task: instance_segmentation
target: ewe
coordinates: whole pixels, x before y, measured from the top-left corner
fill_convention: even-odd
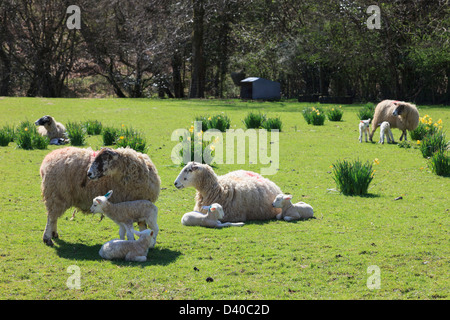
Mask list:
[[[221,205],[217,203],[215,203],[210,206],[202,207],[208,210],[206,215],[199,212],[194,211],[190,212],[184,214],[181,220],[181,223],[186,226],[200,226],[213,228],[218,226],[218,228],[232,226],[242,226],[245,224],[241,222],[239,223],[233,223],[229,222],[221,223],[220,219],[223,219],[224,215],[223,209]]]
[[[121,240],[115,239],[107,242],[100,248],[99,255],[104,259],[112,260],[113,259],[123,259],[127,261],[144,262],[147,260],[147,256],[149,248],[154,247],[155,242],[152,230],[148,229],[140,232],[133,230],[131,231],[140,237],[137,241],[131,240]]]
[[[40,174],[42,179],[41,190],[47,213],[47,222],[42,240],[48,245],[53,245],[52,238],[58,238],[57,225],[57,220],[68,209],[73,206],[84,212],[89,212],[93,198],[100,194],[104,194],[109,190],[114,189],[115,193],[110,200],[112,203],[144,199],[156,203],[160,190],[160,179],[156,168],[148,156],[128,148],[121,148],[114,150],[105,148],[98,152],[94,152],[91,148],[86,149],[70,147],[53,150],[44,159],[40,168]],[[140,225],[142,231],[146,226]]]
[[[56,122],[54,118],[48,115],[46,115],[35,121],[35,125],[39,126],[38,129],[38,133],[42,136],[47,136],[50,141],[50,144],[64,144],[66,137],[67,139],[66,133],[66,129],[64,125],[58,122]]]
[[[412,131],[417,128],[419,121],[419,113],[415,105],[407,102],[390,100],[384,100],[379,103],[376,107],[374,113],[374,117],[372,123],[372,130],[369,137],[370,141],[372,141],[373,136],[377,128],[381,123],[385,121],[389,122],[391,128],[397,128],[401,130],[403,134],[399,137],[401,142],[403,137],[407,140],[407,134],[406,130]]]
[[[282,212],[276,216],[278,220],[279,219],[283,219],[286,221],[290,221],[294,220],[303,219],[313,218],[314,215],[312,206],[303,202],[299,202],[295,204],[291,204],[292,195],[279,194],[276,197],[272,205],[277,208],[282,208]]]
[[[134,222],[145,222],[154,232],[154,236],[155,242],[159,229],[157,223],[157,215],[158,209],[153,203],[147,200],[140,200],[121,202],[113,204],[107,200],[112,196],[113,190],[111,190],[104,196],[99,196],[94,199],[90,211],[95,214],[96,213],[104,214],[119,225],[119,235],[121,240],[124,240],[126,232],[128,240],[134,240],[134,236],[132,231]]]
[[[369,126],[371,120],[370,118],[367,120],[360,120],[359,127],[359,133],[360,131],[359,139],[360,144],[362,141],[362,136],[363,132],[365,136],[365,141],[368,142]]]
[[[210,166],[193,162],[189,162],[181,171],[173,184],[179,189],[190,187],[194,187],[197,191],[196,196],[196,203],[193,211],[207,213],[203,206],[207,206],[213,203],[218,203],[223,207],[224,215],[223,222],[236,222],[252,220],[264,220],[273,219],[282,210],[272,207],[272,199],[282,191],[276,184],[256,173],[249,171],[240,170],[231,172],[222,176],[217,176]]]

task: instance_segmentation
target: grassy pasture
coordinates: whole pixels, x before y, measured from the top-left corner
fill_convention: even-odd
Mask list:
[[[147,152],[158,169],[162,182],[162,190],[158,202],[160,231],[155,249],[150,250],[146,264],[102,260],[97,253],[102,244],[118,236],[118,229],[113,221],[79,213],[71,220],[72,210],[68,210],[58,222],[59,239],[55,239],[55,247],[48,247],[41,243],[46,217],[40,193],[39,167],[45,155],[59,146],[49,146],[47,150],[18,150],[14,142],[0,149],[0,226],[2,231],[0,244],[0,299],[449,299],[449,245],[450,179],[434,175],[417,149],[358,142],[358,111],[361,105],[343,106],[343,122],[326,121],[323,126],[307,125],[300,112],[309,104],[293,102],[243,102],[235,100],[67,99],[23,98],[0,98],[0,125],[16,125],[25,120],[33,121],[48,113],[64,124],[70,121],[100,120],[104,126],[130,126],[144,133],[148,144]],[[286,223],[282,221],[248,222],[244,227],[217,229],[181,226],[181,215],[193,209],[195,189],[176,190],[173,183],[181,168],[171,163],[170,154],[177,142],[171,140],[172,131],[179,128],[189,128],[197,115],[225,113],[231,120],[231,128],[245,128],[242,121],[249,111],[261,111],[269,117],[279,116],[283,122],[283,130],[280,134],[280,162],[278,174],[267,177],[277,183],[284,192],[293,194],[293,201],[303,201],[312,205],[319,219]],[[338,159],[358,159],[372,162],[376,157],[379,161],[367,197],[344,196],[328,189],[335,188],[330,166]],[[420,106],[420,113],[442,120],[448,137],[450,121],[450,108]],[[246,161],[244,165],[222,164],[214,168],[218,175],[243,168],[257,172],[268,165],[251,164]],[[378,266],[380,273],[380,289],[368,289],[367,282],[372,274],[367,272],[369,266]],[[74,265],[80,269],[80,289],[71,289],[66,285],[72,274],[66,269]],[[99,148],[103,145],[100,136],[87,137],[86,147]],[[401,131],[393,129],[394,137],[397,141]],[[373,140],[379,141],[378,129]],[[206,282],[207,277],[213,278],[214,282]]]

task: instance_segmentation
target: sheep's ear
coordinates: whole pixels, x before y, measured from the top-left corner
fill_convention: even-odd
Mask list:
[[[215,207],[211,207],[210,210],[212,211],[216,211],[216,208]]]
[[[198,169],[200,167],[194,162],[193,161],[191,168],[193,171]]]
[[[97,198],[94,200],[99,204],[103,203],[102,202],[101,199]]]
[[[292,199],[292,195],[287,195],[283,198],[286,200],[291,200]]]
[[[153,237],[154,232],[153,229],[150,233],[150,236]]]
[[[111,190],[107,192],[104,197],[107,199],[108,199],[112,196],[113,190]]]

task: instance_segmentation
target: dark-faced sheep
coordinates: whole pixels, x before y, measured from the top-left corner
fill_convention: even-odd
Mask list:
[[[75,207],[88,214],[93,199],[100,194],[104,194],[113,189],[115,194],[109,199],[113,203],[137,200],[148,200],[154,203],[158,198],[160,190],[160,179],[156,168],[148,156],[128,148],[120,148],[115,150],[104,148],[98,152],[91,150],[72,147],[68,147],[53,151],[44,158],[40,168],[40,174],[42,179],[41,188],[43,198],[47,212],[47,222],[43,237],[44,244],[53,245],[52,238],[57,238],[57,220],[69,207]],[[140,230],[146,227],[140,224]]]
[[[46,115],[35,121],[35,123],[38,127],[38,132],[41,136],[45,136],[49,139],[52,144],[59,144],[57,143],[52,143],[52,141],[66,138],[66,129],[64,125],[56,121],[52,116]]]
[[[224,213],[223,222],[236,222],[252,220],[266,220],[275,218],[282,210],[272,206],[272,201],[281,191],[279,187],[274,183],[258,174],[250,171],[240,170],[231,172],[222,176],[217,176],[210,166],[193,162],[189,162],[181,171],[173,184],[179,189],[187,187],[194,187],[197,191],[194,211],[205,213],[208,211],[202,208],[215,203],[220,204],[223,208]]]
[[[390,100],[384,100],[379,103],[376,107],[374,113],[374,117],[372,121],[372,129],[369,138],[371,142],[376,129],[385,121],[389,122],[391,128],[397,128],[401,130],[402,134],[400,137],[400,142],[404,136],[407,141],[407,130],[411,131],[417,128],[419,121],[419,113],[415,105],[407,102]]]

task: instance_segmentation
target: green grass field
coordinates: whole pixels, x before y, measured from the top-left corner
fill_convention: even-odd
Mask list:
[[[46,222],[45,208],[41,200],[39,168],[45,155],[59,146],[49,146],[47,150],[20,150],[13,141],[6,147],[0,147],[0,225],[2,232],[0,250],[0,299],[449,299],[449,275],[450,180],[433,174],[418,149],[358,142],[358,120],[356,114],[361,105],[343,106],[344,113],[342,122],[325,121],[323,126],[307,125],[300,112],[307,105],[294,102],[243,102],[235,100],[64,99],[23,98],[0,98],[0,128],[7,124],[16,125],[25,120],[33,121],[48,113],[64,124],[70,121],[99,120],[106,126],[130,126],[144,133],[148,143],[147,152],[158,169],[162,182],[162,190],[158,200],[160,233],[156,247],[150,251],[146,264],[102,260],[97,253],[102,244],[118,236],[118,228],[110,219],[79,213],[71,220],[72,208],[58,222],[59,237],[52,248],[43,244],[42,235]],[[195,189],[178,190],[172,185],[182,167],[173,164],[169,156],[177,142],[171,141],[171,134],[176,128],[190,128],[196,115],[225,113],[231,120],[231,129],[244,128],[242,121],[249,111],[260,111],[270,116],[280,116],[284,128],[280,135],[280,165],[277,173],[267,177],[279,185],[284,192],[293,194],[293,202],[303,201],[312,205],[318,218],[305,221],[289,222],[279,221],[249,222],[243,227],[216,229],[182,226],[179,219],[194,206]],[[379,162],[367,197],[344,196],[333,190],[336,186],[331,175],[331,165],[339,159],[358,159],[372,162],[376,157]],[[450,108],[419,106],[421,115],[427,114],[435,120],[440,119],[449,136]],[[221,164],[214,169],[218,175],[243,168],[257,172],[266,165],[247,163],[243,164]],[[71,266],[79,267],[80,289],[70,289],[73,273],[69,272]],[[99,148],[103,145],[100,135],[87,138],[86,147]],[[374,289],[366,284],[378,273],[379,289]],[[379,267],[379,273],[367,272],[373,266]],[[393,129],[394,137],[397,141],[401,131]],[[374,140],[379,140],[379,129]],[[215,281],[206,282],[209,276]]]

